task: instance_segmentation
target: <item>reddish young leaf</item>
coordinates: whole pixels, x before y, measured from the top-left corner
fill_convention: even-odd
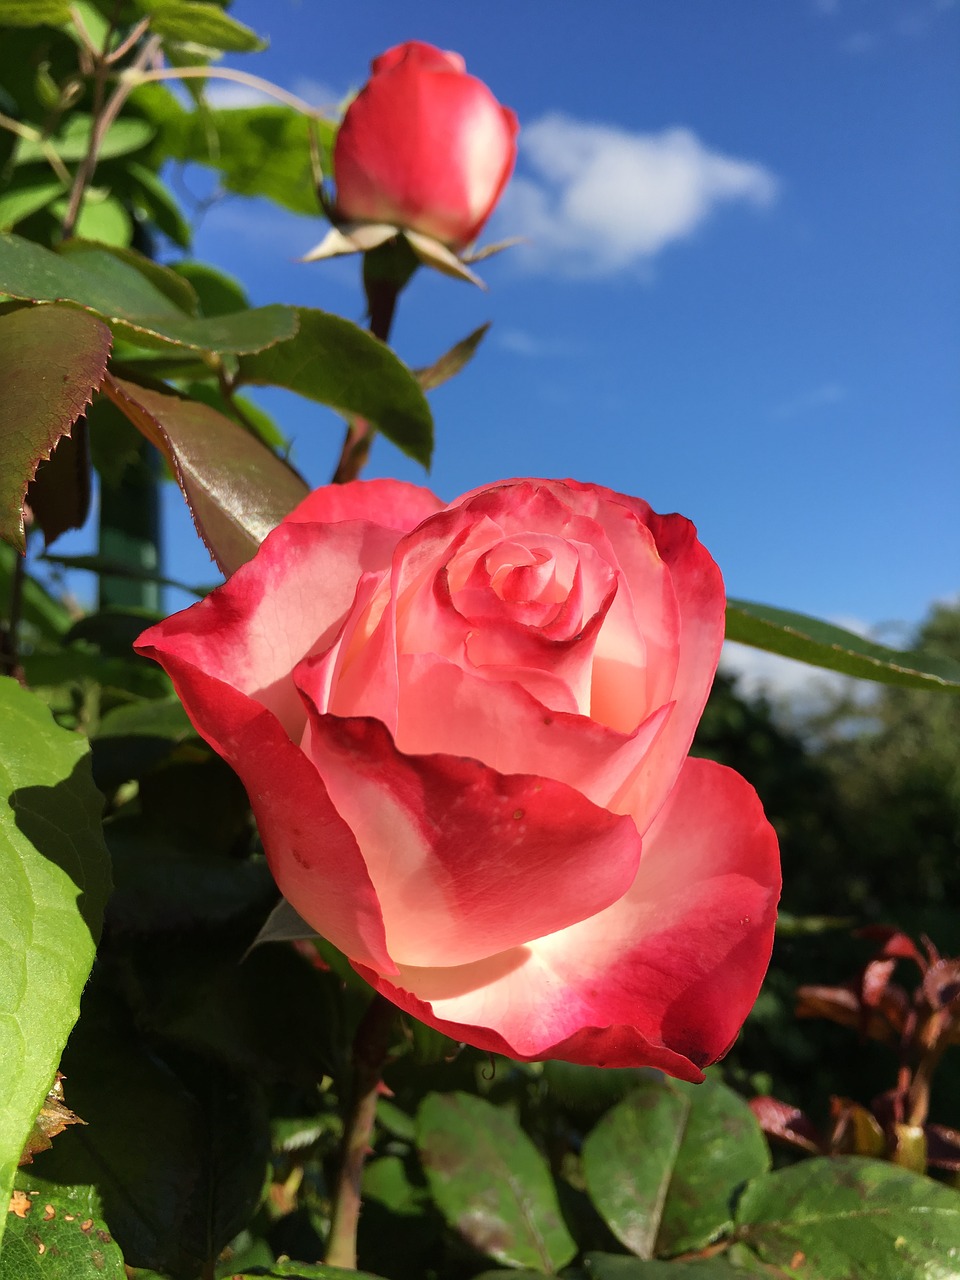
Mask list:
[[[206,404],[182,398],[172,392],[153,390],[108,375],[103,384],[104,392],[142,434],[164,453],[188,503],[196,528],[221,570],[228,575],[253,556],[262,540],[308,493],[308,486],[294,469],[271,452],[263,443],[245,429]]]
[[[827,1148],[814,1124],[800,1109],[771,1096],[761,1096],[750,1100],[749,1106],[765,1133],[795,1148],[814,1154],[826,1153]]]
[[[52,305],[22,308],[0,316],[0,535],[22,553],[25,548],[23,505],[28,485],[43,460],[49,458],[58,441],[70,431],[104,377],[112,339],[106,324],[87,313]],[[50,528],[62,523],[65,509],[54,503],[58,513],[50,515]]]

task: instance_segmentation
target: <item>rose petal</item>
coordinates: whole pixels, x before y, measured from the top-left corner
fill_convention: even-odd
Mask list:
[[[165,635],[163,623],[138,640],[137,650],[159,662],[167,670],[196,730],[234,768],[247,790],[271,870],[284,897],[320,932],[346,954],[391,972],[397,971],[388,954],[378,901],[354,836],[334,808],[314,766],[288,736],[277,718],[253,699],[194,665],[179,634]]]
[[[328,524],[355,520],[366,521],[374,525],[406,532],[414,528],[425,519],[443,509],[444,504],[428,489],[405,482],[389,479],[354,480],[346,484],[331,484],[312,491],[285,518],[285,522]]]
[[[306,718],[290,672],[309,652],[322,652],[333,642],[355,597],[359,575],[377,569],[387,571],[398,531],[355,520],[332,525],[307,525],[290,516],[267,537],[253,560],[240,567],[223,586],[195,605],[143,632],[134,648],[163,660],[160,654],[175,650],[183,660],[252,698],[278,716],[291,738],[299,740]]]
[[[411,757],[398,752],[383,724],[371,719],[348,719],[312,713],[303,748],[315,764],[339,813],[355,833],[381,904],[390,954],[398,964],[465,963],[554,931],[606,908],[624,893],[634,878],[640,855],[640,840],[632,820],[597,808],[570,786],[538,777],[501,775],[477,761],[441,755]]]
[[[702,1079],[702,1068],[720,1057],[729,1047],[757,995],[770,955],[780,882],[777,841],[752,788],[734,772],[708,761],[688,760],[676,787],[645,841],[639,870],[630,891],[610,908],[557,933],[469,966],[401,969],[400,981],[392,982],[357,965],[366,980],[399,1005],[455,1039],[526,1061],[547,1057],[606,1066],[654,1065],[689,1081]]]

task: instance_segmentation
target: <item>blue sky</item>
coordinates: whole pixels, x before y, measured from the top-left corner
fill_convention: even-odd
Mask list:
[[[447,499],[487,481],[518,474],[568,475],[611,485],[693,518],[735,595],[870,625],[919,620],[931,601],[960,590],[960,248],[960,5],[953,0],[618,0],[490,0],[480,7],[441,0],[369,0],[335,7],[309,0],[237,0],[230,12],[271,39],[267,53],[228,60],[322,104],[363,83],[371,57],[403,39],[419,38],[457,51],[522,122],[517,174],[483,240],[527,233],[532,243],[481,265],[489,293],[422,271],[403,296],[392,344],[411,365],[425,364],[488,318],[494,327],[468,370],[432,396],[438,443],[430,477],[379,440],[367,472],[425,482]],[[362,321],[358,259],[303,265],[294,260],[322,238],[325,224],[229,197],[211,207],[200,224],[195,253],[242,278],[255,301],[316,305]],[[327,481],[339,449],[341,425],[324,409],[279,394],[265,400],[295,441],[294,458],[312,484]],[[177,520],[167,570],[187,580],[210,580],[209,569]]]

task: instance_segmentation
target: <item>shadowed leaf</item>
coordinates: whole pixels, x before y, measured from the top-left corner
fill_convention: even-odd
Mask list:
[[[103,379],[111,344],[109,329],[94,317],[67,308],[43,306],[24,308],[0,316],[0,524],[0,534],[19,550],[24,550],[23,503],[27,488],[42,460],[49,458],[60,439],[69,432]],[[48,516],[50,527],[56,527],[56,503]]]

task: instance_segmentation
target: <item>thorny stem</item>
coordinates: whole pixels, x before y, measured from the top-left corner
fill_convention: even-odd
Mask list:
[[[353,1090],[343,1136],[340,1165],[335,1193],[325,1263],[354,1271],[357,1265],[356,1239],[361,1205],[361,1181],[364,1162],[369,1151],[382,1072],[388,1053],[397,1010],[389,1001],[377,993],[364,1015],[355,1034],[353,1049]]]

